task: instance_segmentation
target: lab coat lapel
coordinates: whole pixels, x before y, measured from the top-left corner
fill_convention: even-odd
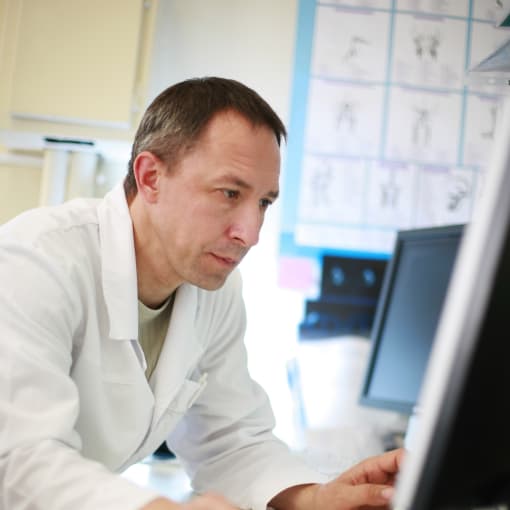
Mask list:
[[[198,309],[198,289],[190,284],[183,284],[177,291],[168,329],[164,344],[155,370],[151,379],[156,403],[154,413],[153,424],[155,426],[165,412],[194,367],[204,349],[196,337],[195,322]]]
[[[105,198],[101,203],[98,210],[100,225],[103,288],[110,325],[109,335],[112,340],[131,340],[141,365],[145,369],[144,357],[138,342],[138,313],[136,265],[132,221],[122,185],[119,183]],[[199,305],[197,287],[184,283],[177,291],[166,337],[157,365],[151,379],[155,402],[151,427],[155,427],[176,396],[203,350],[196,336],[195,323]]]
[[[132,223],[122,184],[120,182],[112,191],[108,193],[98,207],[98,212],[100,229],[102,285],[109,319],[109,335],[111,339],[128,340],[138,339],[138,316],[136,263]]]

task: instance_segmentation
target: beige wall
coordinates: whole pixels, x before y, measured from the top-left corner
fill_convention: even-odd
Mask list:
[[[111,147],[112,141],[129,147],[139,115],[145,103],[150,45],[154,15],[157,9],[157,0],[152,0],[148,9],[142,9],[143,0],[109,0],[107,9],[101,0],[91,2],[52,0],[0,0],[0,123],[0,222],[4,222],[23,210],[39,205],[39,187],[42,181],[43,163],[43,136],[51,135],[60,138],[93,139]],[[129,154],[119,155],[103,154],[101,149],[97,191],[102,197],[106,187],[118,179],[118,164],[124,167]],[[22,165],[18,160],[23,160],[26,150],[39,157],[39,167]],[[88,37],[97,12],[112,23],[101,23],[94,38]],[[56,32],[60,26],[58,37],[47,37],[47,44],[34,45],[34,40],[43,40],[46,33]],[[90,189],[97,184],[89,180],[82,195],[90,195]],[[23,31],[37,32],[38,39],[25,38]],[[67,34],[74,34],[67,46],[60,42]],[[28,118],[12,116],[12,112],[26,113],[30,113]],[[43,62],[45,55],[53,55],[47,62]],[[42,114],[55,120],[44,120]],[[57,70],[54,65],[65,62]],[[68,167],[67,190],[70,183]],[[83,44],[78,45],[79,39],[84,39]],[[73,196],[78,191],[74,185]],[[55,102],[55,90],[59,98]],[[59,16],[52,16],[58,10]]]
[[[253,87],[268,100],[287,124],[297,8],[297,0],[260,0],[256,2],[240,0],[153,0],[143,31],[144,37],[139,57],[137,87],[133,101],[139,104],[141,112],[155,95],[172,83],[194,76],[217,75],[238,79]],[[2,176],[0,191],[0,219],[4,221],[24,208],[38,205],[38,194],[33,192],[42,180],[37,170],[8,166],[1,159],[2,151],[6,151],[0,142],[0,169]],[[39,129],[46,133],[88,138],[92,132],[90,126],[53,126],[33,121],[12,120],[8,115],[14,84],[11,79],[0,80],[0,129],[35,131]],[[16,65],[16,21],[20,16],[22,3],[18,0],[0,0],[0,76],[14,76]],[[107,186],[119,179],[129,155],[119,163],[119,158],[109,161],[108,156],[101,157],[100,178],[97,195],[102,196]],[[265,231],[272,251],[277,228],[277,211],[270,216]],[[111,131],[97,128],[97,137],[108,138],[114,136]],[[21,182],[26,189],[26,196],[20,199],[18,195],[22,193]],[[121,138],[130,141],[133,135],[126,132]],[[33,89],[37,91],[36,80]]]
[[[4,164],[0,166],[0,224],[1,224],[23,211],[37,206],[39,197],[39,189],[41,172],[39,168],[34,167],[7,165]]]

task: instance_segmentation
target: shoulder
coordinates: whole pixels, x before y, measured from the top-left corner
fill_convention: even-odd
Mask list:
[[[76,236],[86,231],[97,229],[98,222],[97,207],[100,199],[75,199],[60,205],[35,208],[24,212],[0,227],[0,246],[13,243],[37,246],[49,239],[53,241],[59,237],[64,238],[71,236]]]
[[[34,209],[22,214],[0,227],[0,256],[3,262],[3,273],[6,278],[16,275],[31,274],[33,278],[69,288],[69,279],[96,270],[98,265],[99,237],[97,215],[97,199],[76,199],[61,205]]]
[[[99,274],[97,222],[96,205],[98,200],[84,200],[80,199],[57,206],[34,209],[23,213],[0,228],[0,280],[3,284],[2,307],[9,300],[9,305],[21,310],[18,314],[35,328],[44,325],[45,330],[51,326],[68,333],[70,325],[77,327],[84,297],[90,295],[90,290],[96,280],[90,277],[91,273]]]

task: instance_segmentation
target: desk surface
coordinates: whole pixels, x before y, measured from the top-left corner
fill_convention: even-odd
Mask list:
[[[295,450],[296,455],[303,458],[310,466],[329,476],[334,477],[366,457],[381,453],[386,449],[383,439],[376,431],[369,427],[358,426],[354,428],[346,427],[335,429],[307,429],[304,447]],[[128,468],[122,475],[131,481],[140,485],[151,488],[175,501],[184,502],[190,499],[193,494],[189,479],[179,461],[174,458],[164,458],[156,456],[150,456],[142,461]]]
[[[154,489],[163,495],[175,501],[182,502],[189,500],[193,492],[190,485],[188,477],[177,459],[172,458],[168,459],[161,459],[154,456],[150,456],[142,461],[129,467],[122,475],[129,480],[140,485]]]

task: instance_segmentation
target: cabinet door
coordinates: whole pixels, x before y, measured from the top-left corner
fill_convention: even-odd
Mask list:
[[[118,127],[130,126],[133,95],[143,16],[143,0],[22,0],[19,20],[10,106],[10,115],[15,118],[26,118]]]

